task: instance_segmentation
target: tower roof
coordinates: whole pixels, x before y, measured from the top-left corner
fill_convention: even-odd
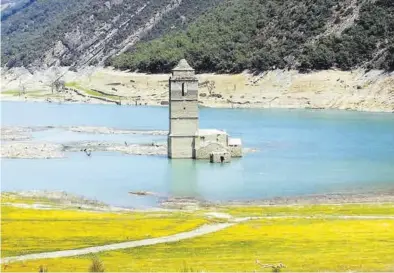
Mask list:
[[[173,71],[194,71],[194,70],[188,63],[185,59],[181,59],[178,64],[174,69],[173,67]]]

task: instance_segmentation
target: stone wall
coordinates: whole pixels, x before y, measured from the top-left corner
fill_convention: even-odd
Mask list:
[[[227,148],[224,146],[218,143],[214,142],[210,143],[209,143],[204,146],[196,147],[195,152],[196,159],[209,159],[212,152],[228,152]]]
[[[194,137],[198,129],[198,119],[171,119],[170,124],[170,136],[187,136]]]
[[[198,106],[197,102],[193,101],[172,101],[171,104],[171,118],[198,118]]]
[[[168,140],[168,157],[173,158],[186,158],[190,159],[194,158],[194,137],[182,137],[170,136]]]
[[[220,152],[212,152],[210,155],[210,162],[213,163],[227,163],[231,162],[231,156],[229,152],[227,151],[224,151]]]
[[[242,157],[242,146],[236,145],[232,145],[234,146],[229,146],[229,150],[231,154],[231,157]]]
[[[170,91],[171,89],[170,98],[172,100],[198,100],[198,83],[197,79],[189,80],[175,79],[175,81],[172,77],[170,80]],[[183,94],[182,92],[183,89]]]

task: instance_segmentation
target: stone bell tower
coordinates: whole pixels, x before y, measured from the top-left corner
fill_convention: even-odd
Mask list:
[[[182,59],[172,71],[172,75],[169,80],[169,118],[170,122],[169,126],[168,143],[168,158],[195,158],[194,151],[195,138],[199,128],[198,113],[198,81],[195,75],[194,69],[189,65],[185,59]]]

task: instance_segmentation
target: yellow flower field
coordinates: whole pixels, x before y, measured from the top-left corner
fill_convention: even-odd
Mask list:
[[[271,271],[271,268],[265,269],[256,264],[256,259],[265,264],[273,264],[282,263],[287,266],[282,271],[394,271],[394,220],[339,220],[309,219],[276,219],[274,220],[255,220],[237,225],[217,233],[175,243],[150,246],[119,251],[105,252],[98,254],[104,265],[106,271],[165,271],[169,272],[190,270],[201,271]],[[46,266],[49,271],[80,271],[87,272],[92,256],[82,256],[80,257],[42,260],[11,264],[4,271],[37,271],[40,265]]]
[[[193,212],[102,212],[86,211],[70,207],[65,207],[44,199],[38,201],[54,207],[44,210],[15,207],[20,203],[31,205],[37,204],[38,199],[11,196],[2,194],[1,233],[1,243],[2,257],[50,251],[72,249],[140,239],[164,236],[190,230],[209,222],[227,222],[225,219],[206,219],[205,212],[224,212],[236,216],[272,216],[276,217],[247,221],[218,232],[174,243],[169,243],[114,251],[102,252],[97,255],[104,265],[106,271],[232,271],[271,271],[271,268],[261,268],[255,261],[259,260],[262,264],[275,264],[282,263],[287,266],[281,271],[394,271],[394,204],[303,205],[291,206],[225,206],[206,208]],[[64,271],[87,272],[93,256],[92,255],[54,259],[36,260],[3,264],[1,269],[5,272],[37,272],[40,266],[46,267],[49,272]],[[359,219],[344,219],[336,216],[373,216]]]
[[[394,203],[383,203],[381,204],[377,203],[375,204],[348,204],[326,205],[293,205],[283,206],[285,205],[277,206],[224,206],[217,209],[221,211],[236,216],[308,216],[324,216],[331,215],[329,216],[352,215],[371,215],[375,216],[394,215]]]
[[[49,210],[25,209],[8,206],[3,205],[1,213],[1,256],[4,257],[40,252],[71,249],[87,247],[119,242],[163,236],[177,233],[195,228],[207,222],[203,218],[186,213],[111,213],[53,209]]]

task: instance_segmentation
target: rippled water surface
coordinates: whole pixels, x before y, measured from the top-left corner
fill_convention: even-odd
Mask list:
[[[256,148],[258,152],[248,154],[242,159],[233,160],[230,164],[211,164],[204,161],[170,160],[162,156],[128,156],[116,153],[95,153],[90,158],[81,153],[69,153],[67,158],[48,160],[2,159],[2,190],[16,190],[39,189],[64,190],[94,198],[116,205],[131,206],[152,206],[155,202],[152,198],[131,196],[126,192],[144,190],[174,196],[191,196],[211,200],[250,200],[270,197],[332,192],[373,190],[394,187],[394,114],[309,110],[294,110],[218,109],[202,108],[200,112],[200,127],[224,129],[233,136],[241,137],[245,147]],[[159,107],[133,107],[106,105],[53,104],[37,103],[2,102],[2,126],[102,126],[129,129],[168,130],[168,109]],[[126,141],[140,143],[166,140],[165,136],[115,135],[96,135],[55,130],[34,133],[34,139],[55,142],[94,140]]]

